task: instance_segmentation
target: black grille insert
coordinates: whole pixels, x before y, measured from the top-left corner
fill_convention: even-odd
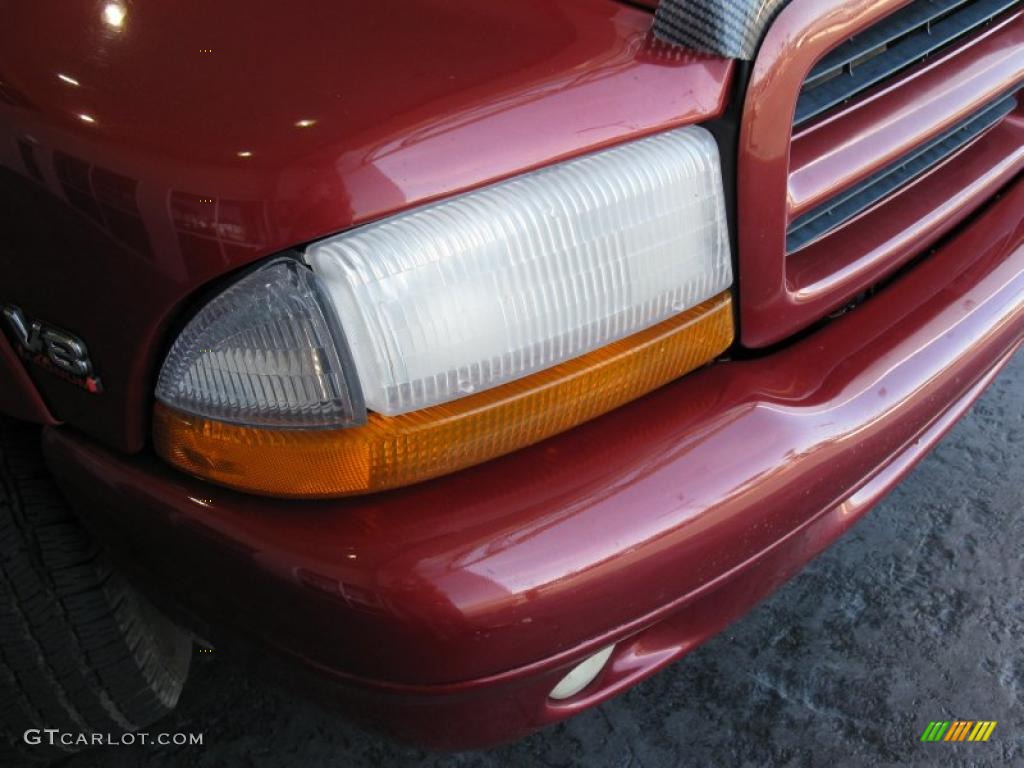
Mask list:
[[[798,218],[791,224],[787,233],[787,252],[792,253],[844,224],[884,199],[901,187],[942,163],[998,123],[1016,109],[1016,99],[1011,96],[992,104],[930,141],[916,148],[911,152],[844,192],[832,198]]]
[[[916,0],[833,50],[812,70],[804,84],[796,107],[795,128],[803,124],[921,61],[943,48],[956,42],[989,22],[1001,13],[1022,5],[1021,0]]]

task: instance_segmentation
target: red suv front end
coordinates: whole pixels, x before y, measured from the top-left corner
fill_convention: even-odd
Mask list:
[[[651,6],[599,0],[314,4],[253,14],[232,3],[127,8],[118,25],[86,3],[55,16],[25,5],[5,32],[0,76],[0,192],[3,196],[0,304],[16,309],[27,331],[0,337],[0,411],[44,426],[46,463],[69,501],[130,581],[166,614],[204,639],[278,665],[352,715],[429,746],[461,749],[510,739],[599,703],[679,658],[741,615],[847,530],[944,435],[1024,341],[1024,114],[1016,96],[1024,78],[1024,12],[1016,2],[961,2],[922,22],[920,3],[903,0],[793,0],[753,34],[753,51],[712,35],[701,44],[674,39],[687,4],[663,2],[653,33]],[[274,268],[312,289],[286,297],[316,333],[314,377],[330,362],[335,398],[273,389],[293,336],[268,341],[252,328],[278,310]],[[620,273],[631,281],[614,313],[588,315],[612,300]],[[528,340],[507,350],[476,350],[489,338]],[[208,362],[229,338],[255,345]],[[47,49],[13,29],[47,28]],[[610,252],[597,270],[555,278]]]

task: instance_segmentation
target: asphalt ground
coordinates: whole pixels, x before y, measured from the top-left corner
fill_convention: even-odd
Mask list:
[[[109,747],[64,761],[66,768],[142,766],[278,767],[361,766],[697,766],[1024,765],[1024,366],[1022,351],[964,419],[900,486],[838,543],[737,624],[667,670],[604,705],[519,742],[489,751],[449,755],[423,752],[365,732],[314,705],[269,685],[231,659],[230,648],[199,656],[178,710],[157,728],[166,732],[203,732],[203,747]],[[988,743],[922,743],[919,739],[930,720],[997,720]]]

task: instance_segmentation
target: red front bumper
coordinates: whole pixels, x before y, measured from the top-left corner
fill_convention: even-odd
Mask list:
[[[956,237],[858,308],[800,340],[761,359],[720,363],[682,379],[625,408],[538,446],[438,481],[371,497],[311,503],[249,498],[174,473],[152,458],[124,458],[105,452],[66,429],[49,428],[45,442],[51,467],[73,500],[126,568],[164,606],[176,605],[211,629],[214,640],[248,638],[302,663],[298,666],[329,682],[338,702],[408,738],[439,747],[477,746],[508,739],[592,705],[652,673],[727,625],[840,535],[915,463],[964,411],[1024,339],[1024,184],[1018,183]],[[546,694],[574,663],[612,641],[619,645],[599,680],[573,700],[555,704]]]

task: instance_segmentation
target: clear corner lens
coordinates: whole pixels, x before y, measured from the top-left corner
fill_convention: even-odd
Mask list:
[[[579,158],[350,231],[314,244],[307,251],[307,260],[326,285],[346,334],[367,406],[383,414],[400,414],[485,390],[576,357],[651,326],[726,290],[733,280],[717,144],[705,128],[686,127]]]
[[[192,319],[174,343],[159,376],[156,394],[158,401],[185,413],[242,425],[284,428],[342,427],[365,422],[365,411],[355,378],[344,368],[348,352],[329,301],[309,268],[292,259],[280,259],[252,272],[212,300]]]

